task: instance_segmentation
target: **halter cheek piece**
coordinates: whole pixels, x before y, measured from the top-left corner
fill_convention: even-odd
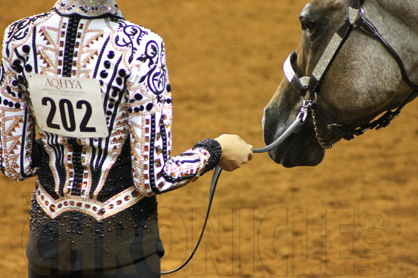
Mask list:
[[[327,129],[335,133],[342,138],[350,141],[355,136],[362,135],[366,130],[373,129],[377,129],[388,126],[393,119],[400,114],[401,110],[407,103],[413,99],[418,92],[418,85],[413,83],[408,76],[404,65],[399,55],[381,35],[377,29],[365,16],[361,8],[364,1],[354,0],[352,7],[349,7],[349,15],[331,39],[310,76],[298,76],[297,72],[304,72],[297,66],[297,55],[295,51],[291,53],[285,62],[283,68],[285,76],[289,82],[299,93],[303,99],[302,104],[301,111],[311,111],[314,128],[318,143],[325,149],[331,148],[334,144],[327,144],[321,136],[318,127],[318,118],[325,122]],[[332,62],[351,33],[354,28],[358,28],[367,34],[377,39],[386,49],[396,61],[400,69],[404,81],[413,91],[410,95],[398,108],[393,111],[389,110],[379,118],[360,127],[353,129],[346,125],[333,121],[332,118],[317,100],[322,79],[323,79]],[[306,98],[308,91],[312,97],[310,100]]]

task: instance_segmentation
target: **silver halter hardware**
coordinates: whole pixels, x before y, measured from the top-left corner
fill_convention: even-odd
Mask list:
[[[362,135],[366,130],[385,127],[399,114],[402,108],[418,94],[418,85],[414,84],[409,78],[402,60],[397,53],[381,35],[373,24],[365,17],[359,1],[354,0],[353,7],[349,7],[348,16],[338,29],[334,34],[331,39],[310,76],[306,76],[299,77],[296,72],[304,72],[297,66],[297,56],[296,51],[293,51],[286,60],[283,66],[283,71],[289,83],[298,91],[302,98],[302,105],[301,109],[310,111],[316,137],[319,144],[322,148],[327,149],[332,148],[333,144],[327,144],[319,132],[319,122],[318,118],[325,122],[327,129],[337,134],[343,139],[350,140],[357,136]],[[332,62],[347,39],[354,28],[358,28],[367,34],[379,40],[396,61],[401,71],[402,77],[405,82],[413,91],[407,99],[394,111],[389,110],[381,117],[364,125],[354,129],[342,123],[336,123],[332,118],[317,100],[322,79],[323,79]],[[305,99],[308,92],[313,96],[313,100]]]

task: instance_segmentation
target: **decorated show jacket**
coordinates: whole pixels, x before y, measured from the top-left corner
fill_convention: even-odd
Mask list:
[[[180,155],[170,157],[171,147],[172,102],[163,42],[159,36],[148,29],[126,21],[113,0],[90,1],[58,0],[51,12],[23,19],[10,25],[5,32],[1,70],[0,93],[1,134],[0,139],[1,169],[8,178],[18,181],[37,175],[36,201],[49,216],[54,218],[66,211],[80,211],[99,220],[115,214],[133,205],[143,198],[178,188],[195,179],[212,168],[220,161],[221,151],[219,144],[213,139],[204,140]],[[36,140],[36,129],[40,139]]]

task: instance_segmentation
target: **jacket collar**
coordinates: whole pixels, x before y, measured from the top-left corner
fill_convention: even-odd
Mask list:
[[[55,4],[52,10],[54,10],[59,14],[63,16],[72,16],[77,15],[86,18],[94,18],[111,16],[116,17],[123,18],[122,14],[114,0],[58,0]]]

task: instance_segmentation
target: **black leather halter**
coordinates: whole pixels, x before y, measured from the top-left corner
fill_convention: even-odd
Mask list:
[[[326,149],[332,147],[332,144],[327,144],[321,137],[317,125],[317,118],[321,118],[321,122],[325,122],[328,129],[336,133],[341,137],[348,141],[370,129],[377,129],[388,126],[393,119],[400,114],[402,108],[418,94],[418,85],[413,83],[409,78],[403,62],[398,54],[382,36],[374,25],[365,16],[361,8],[364,1],[354,0],[349,10],[349,15],[341,25],[333,36],[310,76],[298,76],[297,72],[304,72],[297,65],[297,55],[295,51],[290,54],[284,65],[284,72],[287,79],[292,86],[299,92],[303,99],[302,110],[310,110],[312,115],[316,136],[318,141],[321,146]],[[396,61],[401,71],[402,77],[404,81],[413,91],[409,96],[398,108],[393,111],[389,110],[379,118],[364,125],[353,129],[344,124],[336,123],[321,105],[317,101],[321,82],[336,56],[354,28],[358,28],[367,34],[377,39],[393,57]],[[312,99],[306,100],[307,91],[312,97]]]

